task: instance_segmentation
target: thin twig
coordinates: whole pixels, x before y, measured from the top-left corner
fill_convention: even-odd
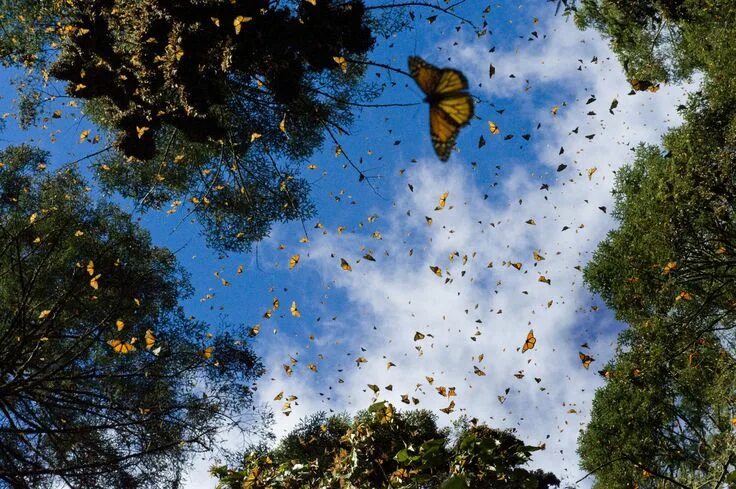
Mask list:
[[[731,453],[726,461],[723,466],[723,471],[719,479],[714,487],[714,489],[718,489],[728,473],[728,467],[734,455],[735,454]]]
[[[174,140],[177,134],[177,128],[172,133],[167,145],[165,152],[161,158],[161,162],[157,171],[157,174],[154,178],[154,182],[148,190],[135,207],[134,211],[144,206],[146,200],[149,196],[155,189],[158,184],[155,180],[157,175],[161,173],[161,171],[166,164],[166,162],[170,150]]]
[[[398,68],[396,68],[387,64],[380,63],[376,62],[350,58],[346,58],[346,61],[357,64],[359,64],[378,67],[381,68],[404,75],[410,78],[413,78],[410,73]]]
[[[575,480],[575,484],[578,484],[590,476],[594,474],[599,470],[603,468],[616,462],[621,461],[626,459],[626,457],[621,457],[614,459],[601,464],[590,471],[585,475],[581,478],[576,481]]]
[[[452,5],[445,7],[426,2],[416,1],[412,1],[390,4],[386,4],[370,6],[365,7],[366,10],[378,10],[394,8],[409,7],[419,7],[428,8],[440,11],[445,14],[449,15],[462,21],[467,23],[477,31],[478,29],[476,25],[472,21],[457,14],[451,10],[456,6],[461,4],[465,1],[463,0]]]
[[[355,107],[368,108],[378,108],[401,107],[410,107],[420,105],[422,104],[420,102],[410,103],[397,103],[375,104],[368,104],[349,101],[348,99],[341,98],[333,96],[325,92],[318,90],[313,90],[318,94],[340,103]]]
[[[370,181],[370,177],[366,176],[353,162],[351,158],[349,157],[336,138],[334,134],[328,125],[324,121],[320,121],[325,128],[330,137],[333,141],[340,149],[340,153],[348,162],[359,174],[359,181],[365,180],[375,194],[382,198],[384,198],[377,190]]]
[[[294,199],[288,189],[288,185],[286,185],[286,179],[276,163],[267,146],[263,143],[264,148],[264,152],[268,157],[271,162],[274,169],[284,183],[284,190],[291,205],[293,209],[299,210],[295,200]],[[308,240],[308,232],[305,223],[303,215],[301,212],[299,212],[299,219],[301,223],[305,236]]]
[[[65,166],[73,165],[81,162],[87,159],[92,158],[98,155],[108,151],[113,148],[113,144],[108,146],[96,152],[92,153],[73,161],[66,164]]]

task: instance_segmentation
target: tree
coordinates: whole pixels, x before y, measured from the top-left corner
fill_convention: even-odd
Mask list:
[[[703,318],[710,317],[716,322],[733,323],[736,290],[731,279],[735,263],[733,255],[736,244],[736,170],[732,146],[736,138],[736,107],[730,111],[712,108],[702,97],[695,97],[685,113],[685,124],[665,136],[663,150],[655,146],[640,146],[633,165],[620,170],[615,189],[616,203],[614,215],[621,224],[599,246],[585,272],[586,280],[616,312],[620,320],[635,323],[652,316],[674,316],[684,318],[694,313]]]
[[[736,384],[733,335],[724,336],[708,332],[683,334],[681,326],[664,319],[652,319],[630,327],[620,340],[617,355],[601,372],[607,379],[606,386],[596,392],[590,422],[580,437],[579,448],[583,468],[595,475],[597,489],[632,487],[647,488],[676,487],[718,487],[734,469],[736,446],[733,415]],[[704,325],[693,324],[693,331]]]
[[[600,372],[608,381],[596,394],[590,424],[581,435],[579,449],[583,467],[596,477],[595,488],[644,487],[716,487],[736,481],[736,439],[734,435],[736,394],[734,367],[736,363],[736,290],[734,286],[736,243],[736,94],[734,82],[736,71],[733,21],[736,17],[736,3],[717,0],[654,0],[630,2],[615,0],[581,0],[576,16],[579,26],[594,27],[609,37],[635,89],[645,89],[661,81],[677,82],[697,71],[704,75],[701,89],[691,95],[687,104],[679,107],[685,123],[665,135],[662,146],[639,146],[634,163],[619,172],[614,192],[616,200],[614,215],[620,224],[599,245],[585,272],[585,281],[629,327],[620,335],[615,358]]]
[[[117,144],[125,155],[148,161],[155,153],[158,131],[165,125],[176,129],[186,141],[204,142],[209,140],[232,139],[239,145],[250,146],[255,132],[265,144],[295,154],[313,149],[316,134],[334,113],[344,109],[361,68],[348,62],[351,57],[359,61],[375,43],[363,3],[359,1],[286,2],[210,0],[202,1],[114,0],[33,2],[17,0],[5,6],[0,56],[8,63],[48,69],[47,75],[67,83],[68,95],[87,100],[98,100],[104,107],[97,120],[119,131]],[[283,121],[290,141],[279,126]]]
[[[590,424],[580,438],[579,450],[584,468],[596,474],[596,488],[633,487],[714,487],[736,468],[736,438],[734,434],[736,399],[736,341],[736,288],[733,281],[736,271],[736,155],[733,150],[736,139],[736,105],[728,108],[697,93],[683,110],[685,124],[664,136],[663,147],[641,146],[632,165],[620,170],[615,188],[616,203],[614,214],[620,225],[600,244],[584,273],[587,284],[630,326],[620,337],[616,357],[602,372],[609,382],[596,393]]]
[[[27,488],[53,487],[60,482],[71,488],[118,488],[173,487],[191,453],[210,450],[220,428],[244,422],[254,415],[251,402],[254,380],[263,370],[247,343],[229,335],[208,333],[208,325],[185,317],[177,302],[190,292],[189,282],[170,251],[152,246],[149,235],[113,204],[94,203],[86,194],[84,183],[72,167],[46,176],[47,154],[27,146],[15,146],[0,152],[0,337],[0,487]]]
[[[612,47],[632,82],[646,82],[631,84],[643,89],[661,82],[676,82],[689,77],[696,71],[702,71],[707,78],[718,82],[710,86],[710,97],[713,104],[718,99],[730,100],[736,86],[736,64],[733,60],[736,53],[736,46],[733,42],[733,23],[736,18],[736,6],[731,0],[580,0],[575,17],[577,25],[582,28],[592,27],[610,39]]]
[[[152,208],[188,199],[205,227],[210,244],[223,250],[242,250],[266,236],[273,222],[305,218],[314,212],[307,198],[308,183],[298,176],[300,166],[322,144],[325,134],[335,140],[352,118],[352,103],[375,96],[377,89],[361,81],[367,65],[366,55],[374,44],[372,19],[361,0],[284,1],[176,0],[103,0],[43,1],[17,0],[5,3],[1,21],[0,56],[7,64],[28,66],[47,79],[65,81],[68,95],[85,101],[86,114],[113,135],[116,151],[97,164],[103,185]],[[43,98],[38,96],[24,94],[26,120],[31,118]]]
[[[342,415],[328,417],[323,413],[305,419],[272,450],[262,449],[249,452],[240,468],[214,467],[212,471],[220,480],[218,488],[232,489],[340,487],[371,488],[518,488],[539,489],[559,486],[559,480],[552,474],[540,470],[530,471],[520,467],[529,461],[532,452],[541,448],[527,446],[510,432],[497,430],[469,421],[461,422],[453,438],[449,429],[438,429],[433,413],[425,410],[398,412],[388,403],[378,402],[352,419]]]

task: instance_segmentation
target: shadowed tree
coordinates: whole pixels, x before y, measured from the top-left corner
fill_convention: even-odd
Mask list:
[[[736,181],[734,147],[736,140],[736,110],[713,109],[703,97],[694,97],[685,115],[685,124],[667,134],[664,139],[664,150],[654,146],[640,146],[633,165],[620,170],[614,191],[616,206],[613,214],[621,224],[599,246],[585,272],[586,280],[616,312],[620,319],[635,323],[653,316],[688,317],[693,314],[712,318],[714,323],[733,323],[736,292],[732,278],[735,264],[733,254],[736,247]]]
[[[232,489],[260,489],[271,488],[290,489],[355,487],[360,489],[393,488],[438,488],[449,489],[474,488],[516,488],[543,489],[559,486],[559,480],[552,474],[538,470],[532,471],[522,468],[539,447],[526,446],[511,433],[464,421],[460,422],[453,437],[450,430],[438,428],[434,414],[425,410],[398,412],[389,403],[379,402],[351,419],[345,416],[327,416],[323,413],[305,419],[272,450],[262,449],[252,451],[244,459],[243,466],[235,469],[216,467],[211,470],[220,480],[217,488]]]
[[[7,63],[46,69],[51,77],[67,82],[66,89],[72,97],[98,101],[103,107],[97,121],[118,131],[116,143],[124,155],[146,160],[154,157],[157,140],[169,141],[158,136],[162,126],[171,126],[183,140],[198,142],[231,140],[245,150],[255,141],[296,155],[312,149],[324,123],[346,107],[361,69],[347,60],[361,60],[374,43],[364,5],[359,1],[339,2],[332,0],[271,2],[267,0],[245,1],[215,0],[196,1],[114,0],[29,2],[21,0],[8,2],[3,12],[3,31],[0,54]]]
[[[175,487],[191,454],[212,449],[220,429],[250,421],[252,430],[259,427],[251,401],[254,380],[263,369],[246,343],[228,335],[211,335],[203,323],[185,317],[177,302],[189,293],[188,281],[169,250],[152,246],[149,235],[114,205],[91,202],[80,177],[71,168],[46,176],[47,154],[24,145],[0,151],[0,380],[0,487],[39,488],[64,485],[74,488],[136,488]]]
[[[642,82],[637,89],[646,89],[648,85],[660,82],[676,82],[688,78],[695,72],[702,72],[710,79],[717,82],[707,87],[711,102],[715,104],[722,98],[726,104],[731,102],[736,85],[736,65],[733,61],[736,50],[733,40],[733,26],[736,19],[736,4],[729,0],[579,0],[575,16],[576,22],[582,28],[592,27],[610,39],[611,46],[632,82]]]
[[[186,201],[204,226],[210,245],[223,250],[243,250],[268,234],[271,223],[309,217],[314,211],[308,200],[308,184],[298,174],[306,159],[322,145],[325,135],[335,141],[352,119],[352,104],[375,96],[380,88],[361,81],[368,63],[366,56],[374,44],[374,30],[385,33],[387,22],[380,27],[361,0],[278,1],[264,0],[88,0],[56,1],[14,0],[5,3],[1,16],[0,57],[8,64],[29,67],[49,78],[65,82],[68,95],[86,101],[85,111],[95,123],[109,130],[117,152],[108,152],[97,166],[104,187],[135,199],[144,207],[159,207],[174,200],[174,209]],[[40,100],[29,87],[21,98],[24,123],[33,118]],[[394,29],[402,24],[394,19]]]

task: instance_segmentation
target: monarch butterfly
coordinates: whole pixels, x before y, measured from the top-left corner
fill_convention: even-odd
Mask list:
[[[430,105],[430,133],[434,149],[441,161],[447,161],[455,144],[460,128],[468,124],[474,114],[474,106],[472,96],[467,92],[468,82],[465,76],[458,70],[447,68],[441,69],[430,64],[416,56],[412,56],[408,58],[409,72],[425,95],[425,101]]]
[[[653,83],[649,81],[634,79],[630,79],[629,82],[633,90],[638,91],[648,91],[653,93],[658,91],[661,85]]]
[[[588,355],[581,352],[579,352],[579,357],[585,369],[589,369],[590,363],[594,361],[594,358],[593,358]]]
[[[156,338],[154,332],[150,329],[147,329],[145,333],[145,337],[146,349],[151,350],[155,344],[156,340]]]
[[[446,201],[449,195],[449,192],[445,192],[440,196],[438,205],[435,209],[435,210],[439,210],[443,209],[446,205]]]
[[[126,354],[136,350],[135,346],[131,343],[125,342],[118,339],[112,339],[107,342],[113,349],[117,353]]]
[[[525,342],[522,348],[522,353],[525,353],[526,351],[534,348],[536,343],[536,339],[534,335],[533,330],[530,330],[528,334]]]

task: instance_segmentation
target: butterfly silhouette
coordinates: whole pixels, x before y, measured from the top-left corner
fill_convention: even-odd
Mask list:
[[[408,64],[411,75],[425,94],[425,101],[429,103],[430,109],[430,133],[434,149],[441,161],[447,161],[454,146],[461,127],[468,125],[474,114],[474,105],[472,97],[467,91],[468,85],[466,77],[458,70],[447,68],[438,68],[428,63],[415,55],[408,58]]]

